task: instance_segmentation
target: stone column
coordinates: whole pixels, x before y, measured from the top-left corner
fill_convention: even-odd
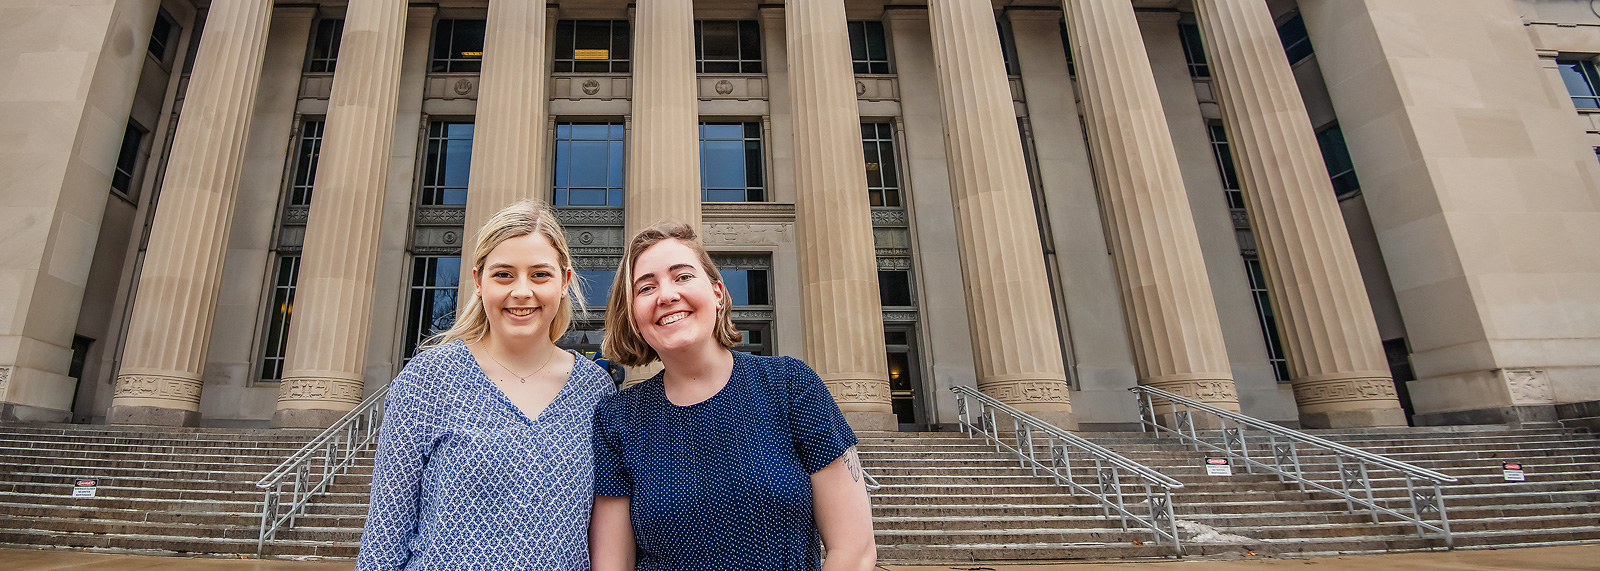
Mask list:
[[[694,41],[692,0],[651,0],[637,5],[634,25],[632,131],[628,141],[625,208],[625,231],[628,236],[660,220],[676,219],[699,229],[701,217],[698,124],[698,104]]]
[[[319,427],[328,425],[359,403],[363,395],[363,379],[381,216],[395,125],[407,5],[389,0],[352,0],[347,11],[338,67],[332,89],[298,281],[294,322],[289,335],[284,375],[272,424],[276,427]]]
[[[934,55],[943,112],[956,221],[956,231],[966,295],[979,390],[1062,428],[1077,429],[1076,416],[1071,412],[1063,360],[1019,131],[990,4],[963,0],[931,0],[929,6]]]
[[[549,145],[547,134],[549,76],[546,49],[546,6],[544,0],[497,0],[489,4],[481,77],[477,100],[475,128],[464,229],[467,236],[474,236],[489,216],[516,200],[535,197],[546,200],[552,180],[544,165]],[[464,263],[462,284],[470,296],[470,267]],[[463,251],[464,257],[471,257],[471,252]]]
[[[124,360],[118,375],[107,423],[196,426],[202,386],[202,368],[207,358],[226,245],[265,49],[272,1],[242,0],[215,4],[210,10],[169,159],[160,202],[150,235],[128,334]]]
[[[1375,320],[1345,225],[1297,84],[1286,59],[1268,6],[1256,0],[1195,0],[1195,7],[1247,204],[1247,210],[1262,259],[1290,369],[1302,424],[1319,428],[1406,425],[1406,418],[1398,403]]]
[[[896,430],[898,422],[891,406],[870,209],[864,175],[861,129],[843,0],[790,0],[786,5],[787,56],[794,116],[794,169],[796,184],[796,229],[806,358],[826,384],[855,430]]]
[[[1109,238],[1118,273],[1139,383],[1193,398],[1230,410],[1238,410],[1238,401],[1214,301],[1173,144],[1132,6],[1127,0],[1065,0],[1064,4],[1092,155],[1099,178],[1103,206],[1110,229]]]

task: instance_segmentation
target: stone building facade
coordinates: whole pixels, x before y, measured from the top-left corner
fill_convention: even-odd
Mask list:
[[[424,336],[453,319],[462,246],[491,211],[522,196],[550,200],[567,229],[590,307],[561,345],[597,351],[605,293],[628,233],[663,217],[696,222],[728,277],[749,352],[800,356],[819,372],[857,429],[918,429],[955,422],[950,386],[967,385],[1068,428],[1132,428],[1138,415],[1128,387],[1148,384],[1270,420],[1316,427],[1547,421],[1585,414],[1600,398],[1600,13],[1581,0],[882,0],[696,1],[88,0],[66,4],[0,0],[0,405],[4,420],[234,426],[325,426],[393,377]]]

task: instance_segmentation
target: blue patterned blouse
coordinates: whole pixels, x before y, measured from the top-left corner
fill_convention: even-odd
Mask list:
[[[372,480],[370,504],[357,565],[357,570],[510,569],[555,570],[588,570],[587,530],[592,502],[593,459],[590,445],[593,409],[601,397],[617,392],[611,378],[593,362],[578,356],[568,381],[536,419],[529,419],[487,378],[466,346],[458,341],[422,352],[410,361],[392,384],[387,396]]]
[[[823,382],[803,362],[787,357],[761,357],[735,352],[734,368],[726,386],[707,400],[688,406],[676,406],[666,398],[661,374],[601,401],[595,412],[595,495],[630,497],[630,517],[638,550],[637,571],[729,570],[814,571],[820,568],[820,536],[813,516],[813,498],[809,475],[829,465],[858,442]]]

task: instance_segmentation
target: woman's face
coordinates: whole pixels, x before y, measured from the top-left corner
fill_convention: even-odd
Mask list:
[[[548,238],[535,233],[507,239],[488,254],[482,268],[474,271],[474,281],[482,300],[491,334],[504,339],[548,338],[550,325],[555,317],[570,278],[570,271],[563,268],[557,251]]]
[[[723,291],[707,274],[694,250],[679,240],[668,239],[654,245],[642,252],[634,262],[631,288],[633,293],[632,309],[634,322],[643,339],[662,356],[706,343],[714,343],[718,309],[723,300]]]

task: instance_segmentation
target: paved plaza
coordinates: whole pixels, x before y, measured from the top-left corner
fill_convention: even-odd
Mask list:
[[[879,569],[890,571],[1281,571],[1291,570],[1322,571],[1404,569],[1408,571],[1544,571],[1593,570],[1600,559],[1600,544],[1510,549],[1370,555],[1353,555],[1307,558],[1255,558],[1224,560],[1121,561],[1086,563],[1034,563],[1022,564],[956,563],[932,565],[880,565]],[[35,549],[0,549],[0,571],[53,571],[58,570],[131,571],[160,569],[164,571],[219,570],[236,571],[322,571],[353,569],[353,562],[209,559],[100,554],[63,550]]]

